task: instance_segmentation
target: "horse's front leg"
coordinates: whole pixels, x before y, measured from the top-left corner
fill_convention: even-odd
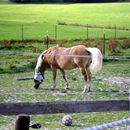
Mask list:
[[[66,84],[65,83],[65,88],[66,90],[70,89],[69,83],[65,74],[65,71],[62,69],[60,69],[61,73],[62,73],[63,79],[64,79]]]
[[[51,66],[52,70],[53,78],[53,89],[52,87],[53,91],[56,87],[56,78],[57,72],[57,68],[53,66]]]

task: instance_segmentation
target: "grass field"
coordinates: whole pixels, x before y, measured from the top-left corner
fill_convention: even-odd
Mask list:
[[[50,70],[46,71],[45,76],[45,80],[39,89],[35,90],[33,87],[33,80],[19,81],[16,79],[27,77],[33,77],[36,60],[38,56],[33,55],[29,55],[25,53],[27,55],[7,54],[1,54],[0,57],[1,61],[0,62],[0,73],[1,71],[0,78],[0,102],[23,102],[46,101],[70,101],[101,100],[114,100],[123,99],[128,100],[128,94],[118,94],[118,92],[128,92],[128,85],[119,85],[108,83],[99,79],[105,77],[105,78],[110,77],[130,77],[129,69],[130,67],[130,60],[114,61],[104,62],[103,68],[99,74],[93,75],[92,82],[92,93],[85,94],[81,94],[84,85],[82,77],[78,69],[67,71],[67,76],[71,86],[71,89],[69,93],[64,93],[64,82],[61,76],[60,72],[58,72],[57,81],[57,90],[51,92],[52,75]],[[31,115],[31,123],[40,122],[43,126],[41,130],[62,130],[60,129],[67,130],[65,129],[72,130],[78,130],[83,128],[101,124],[122,119],[129,117],[129,112],[124,112],[118,111],[120,112],[94,113],[87,113],[71,114],[73,118],[73,125],[70,127],[65,127],[61,122],[62,117],[67,113],[59,114],[33,115]],[[4,49],[0,49],[2,51],[7,51],[24,52],[33,53],[34,50],[37,50],[37,53],[43,51],[41,50],[46,48],[43,45],[43,43],[13,43],[13,45],[11,48],[5,47]],[[13,130],[15,121],[15,116],[6,116],[0,115],[0,130]],[[126,49],[121,51],[122,53],[129,54],[130,50]],[[74,43],[69,42],[62,45],[69,46],[74,45]]]
[[[128,92],[128,86],[124,84],[125,85],[118,84],[114,84],[106,82],[100,79],[106,78],[123,77],[125,78],[130,77],[130,59],[125,60],[123,59],[120,61],[111,60],[104,62],[102,70],[97,74],[92,76],[92,92],[85,94],[81,94],[84,85],[82,77],[78,69],[67,71],[67,76],[71,86],[69,93],[64,93],[64,82],[61,76],[60,72],[58,72],[57,81],[57,90],[51,92],[52,82],[52,75],[50,70],[46,71],[45,76],[45,81],[37,91],[33,87],[33,80],[19,81],[16,79],[26,77],[33,77],[34,73],[34,69],[36,64],[36,60],[39,56],[33,54],[37,53],[38,54],[47,48],[43,42],[38,43],[33,41],[34,42],[27,42],[23,43],[18,41],[16,42],[12,40],[11,43],[7,41],[2,42],[0,46],[0,102],[18,102],[47,101],[79,101],[94,100],[129,99],[128,94],[117,93],[120,92]],[[126,3],[86,4],[25,4],[27,5],[19,4],[6,4],[2,3],[0,6],[0,39],[21,39],[21,25],[24,24],[24,39],[31,39],[42,39],[48,30],[49,36],[54,37],[54,26],[57,21],[73,22],[77,23],[87,24],[108,25],[112,26],[116,24],[119,26],[130,27],[129,23],[130,23],[129,15],[130,9],[130,3]],[[109,122],[115,121],[129,117],[129,112],[118,111],[120,112],[92,113],[87,113],[71,114],[73,118],[73,125],[70,127],[65,127],[61,122],[62,117],[67,113],[59,114],[31,115],[31,123],[35,123],[37,122],[41,123],[43,127],[39,130],[78,130],[83,128],[101,124]],[[79,43],[79,41],[68,41],[65,39],[71,38],[75,38],[86,37],[86,29],[77,28],[71,27],[58,27],[58,37],[63,38],[67,38],[57,42],[51,41],[49,45],[52,46],[58,44],[65,46],[71,46]],[[0,130],[14,130],[15,120],[15,116],[6,116],[0,115]],[[98,31],[93,28],[90,32],[90,36],[94,37],[98,37],[102,36],[103,30]],[[130,56],[130,49],[128,48],[126,49],[121,49],[118,55],[121,56]],[[128,36],[129,32],[125,32],[120,31],[120,36]],[[108,36],[115,34],[109,30],[106,30]],[[23,52],[19,54],[15,52]],[[109,50],[106,50],[108,55]]]
[[[38,39],[42,39],[48,31],[49,35],[51,38],[55,38],[54,33],[55,35],[55,27],[54,25],[59,21],[72,23],[91,24],[105,26],[117,26],[126,27],[130,27],[129,23],[130,23],[129,17],[130,13],[130,3],[102,3],[98,4],[25,4],[1,4],[0,7],[0,39],[21,39],[21,31],[22,25],[23,23],[24,33],[24,38],[27,39],[32,39],[30,38]],[[86,28],[74,27],[64,27],[58,26],[58,38],[86,38]],[[101,29],[89,29],[89,37],[102,37],[103,30]],[[120,37],[128,37],[130,32],[128,31],[117,31],[117,36]],[[114,30],[106,30],[106,36],[108,37],[113,36],[114,38]]]
[[[100,73],[94,76],[92,82],[93,84],[92,89],[92,93],[85,94],[81,94],[83,87],[82,77],[80,74],[78,68],[77,70],[67,71],[67,76],[71,85],[71,89],[69,93],[68,94],[63,92],[64,84],[64,82],[62,78],[61,79],[61,75],[58,71],[57,84],[58,82],[57,90],[53,91],[51,91],[51,87],[52,81],[51,71],[48,70],[45,75],[45,80],[41,86],[37,91],[33,89],[33,82],[32,80],[24,81],[20,81],[16,80],[19,78],[28,77],[33,77],[34,73],[32,69],[28,72],[4,74],[0,74],[0,102],[19,102],[24,101],[22,102],[45,101],[71,101],[98,100],[109,100],[128,99],[128,95],[126,94],[118,94],[118,91],[126,91],[128,90],[127,86],[113,85],[108,84],[100,80],[98,80],[99,77],[120,76],[126,77],[130,76],[129,70],[130,66],[130,61],[118,62],[113,62],[115,61],[108,63],[104,63],[104,67]],[[129,116],[129,112],[118,112],[97,113],[71,114],[73,118],[73,125],[70,127],[65,127],[61,122],[62,117],[67,113],[61,114],[54,114],[38,115],[34,115],[36,116],[31,115],[31,123],[39,122],[43,125],[42,130],[46,129],[51,130],[64,129],[73,130],[77,130],[83,128],[101,124],[107,122],[115,121],[121,119],[127,118]],[[2,116],[1,114],[0,119],[0,130],[7,130],[7,128],[13,129],[15,121],[15,116]],[[109,92],[111,91],[115,91],[113,93]],[[96,76],[96,80],[94,77]]]

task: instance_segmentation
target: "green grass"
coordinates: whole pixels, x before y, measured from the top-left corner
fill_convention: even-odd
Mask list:
[[[129,17],[130,13],[130,3],[101,3],[99,4],[10,4],[1,4],[0,7],[0,39],[21,39],[21,33],[22,23],[24,26],[24,39],[32,39],[30,38],[43,39],[48,30],[49,35],[51,38],[55,38],[54,31],[55,33],[55,27],[54,25],[59,21],[86,24],[91,24],[105,26],[115,26],[115,23],[117,26],[130,27],[129,23],[130,23]],[[86,38],[86,30],[85,28],[75,27],[64,27],[58,26],[58,38]],[[102,29],[98,30],[93,29],[89,29],[89,37],[102,37],[103,30]],[[120,37],[125,37],[129,36],[129,32],[127,31],[117,31],[117,36]],[[114,38],[114,30],[110,31],[111,30],[106,30],[106,36],[108,37],[113,36]]]
[[[5,74],[0,74],[0,102],[19,102],[24,101],[22,102],[47,101],[71,101],[98,100],[114,100],[123,99],[127,100],[128,99],[128,95],[127,94],[123,94],[109,93],[110,90],[114,90],[119,91],[119,87],[116,85],[110,85],[106,84],[99,80],[96,80],[93,76],[92,84],[93,82],[92,90],[96,92],[95,93],[81,94],[81,93],[83,89],[83,80],[81,75],[78,69],[67,71],[67,76],[69,80],[71,86],[71,90],[68,94],[63,92],[64,84],[64,82],[61,76],[60,72],[58,72],[57,81],[57,90],[53,91],[51,91],[52,77],[51,71],[46,71],[45,76],[45,80],[42,84],[40,88],[38,90],[34,90],[33,85],[34,84],[32,80],[23,81],[19,81],[16,79],[23,77],[33,77],[34,73],[34,69],[33,69],[29,72]],[[36,116],[31,115],[31,123],[41,122],[43,129],[46,128],[50,130],[62,129],[77,130],[83,128],[101,124],[126,118],[129,116],[129,112],[109,112],[105,113],[97,113],[71,114],[73,118],[73,125],[70,127],[65,127],[61,122],[62,117],[67,113],[59,114],[34,115]],[[97,78],[101,76],[130,76],[129,71],[130,65],[130,61],[126,62],[113,62],[105,63],[101,72],[96,75]],[[2,116],[1,114],[0,119],[0,130],[4,130],[8,128],[13,129],[15,121],[15,116]],[[127,91],[127,87],[122,86],[122,88],[120,88],[120,91]]]
[[[42,84],[40,88],[37,90],[34,89],[33,86],[34,85],[33,80],[19,81],[17,79],[25,77],[33,77],[34,73],[35,63],[34,61],[36,60],[38,56],[18,55],[7,55],[9,54],[2,55],[1,53],[0,57],[1,61],[0,68],[4,70],[0,70],[0,102],[26,102],[49,101],[70,101],[101,100],[116,100],[123,99],[128,100],[128,94],[117,94],[116,91],[128,91],[127,86],[122,86],[106,84],[106,83],[97,79],[101,77],[114,76],[121,76],[126,77],[130,76],[129,70],[130,66],[130,61],[114,61],[104,62],[103,69],[97,75],[93,75],[92,82],[92,87],[93,93],[81,94],[84,85],[83,78],[78,69],[71,70],[66,72],[69,81],[71,86],[71,89],[69,93],[64,93],[64,81],[61,77],[60,73],[58,70],[57,81],[57,90],[51,92],[52,82],[52,74],[50,70],[47,70],[45,74],[45,80]],[[88,127],[122,119],[127,118],[130,114],[127,112],[109,112],[105,113],[85,113],[71,114],[73,118],[73,125],[70,127],[65,127],[61,122],[61,118],[67,113],[59,114],[31,115],[31,123],[41,122],[43,129],[47,129],[51,130],[62,129],[76,130]],[[18,51],[33,52],[33,49],[38,50],[37,54],[42,50],[41,46],[44,43],[11,43],[12,47],[9,51]],[[0,115],[0,130],[13,130],[15,123],[15,116],[4,116]],[[64,42],[59,41],[59,44],[63,44],[65,46],[71,46],[78,43],[76,42]],[[129,48],[121,51],[122,53],[129,54]],[[4,48],[5,51],[10,49]],[[110,93],[111,90],[116,92]],[[31,59],[31,61],[28,60]]]
[[[130,77],[130,70],[129,72],[130,65],[130,61],[113,61],[105,62],[101,71],[97,75],[93,75],[92,82],[92,90],[95,92],[82,95],[81,93],[84,85],[82,77],[78,69],[72,70],[66,72],[71,86],[71,89],[69,93],[64,93],[64,82],[61,76],[60,72],[58,72],[57,81],[57,90],[51,92],[52,82],[52,75],[50,70],[46,71],[45,76],[45,80],[41,86],[38,90],[34,90],[33,85],[34,85],[33,80],[23,81],[18,81],[17,78],[29,77],[33,77],[36,60],[38,56],[30,55],[0,54],[0,102],[16,102],[51,101],[74,101],[95,100],[128,99],[128,95],[124,94],[110,93],[110,90],[119,91],[126,91],[128,90],[127,86],[123,86],[113,85],[107,84],[100,80],[98,80],[99,77],[112,76],[117,76]],[[21,28],[23,23],[24,27],[24,39],[39,39],[43,40],[44,36],[48,31],[50,37],[55,39],[54,32],[54,26],[57,21],[73,22],[77,23],[103,25],[101,26],[109,25],[113,26],[117,23],[117,26],[121,26],[130,27],[129,23],[130,23],[129,17],[130,7],[130,3],[126,3],[86,4],[25,4],[10,4],[0,4],[0,39],[21,39]],[[31,123],[41,122],[43,129],[55,130],[59,129],[67,130],[78,130],[83,128],[101,124],[122,119],[129,117],[129,112],[108,112],[106,113],[87,113],[71,114],[73,118],[73,125],[70,127],[65,127],[61,122],[62,117],[67,113],[59,114],[31,115]],[[67,38],[86,38],[86,29],[78,27],[79,28],[71,27],[58,27],[58,38],[63,38],[62,41],[57,41],[57,43],[50,41],[50,46],[57,44],[65,46],[70,46],[74,45],[79,44],[79,41],[68,41]],[[11,40],[12,42],[5,45],[1,44],[0,49],[2,51],[16,51],[32,53],[41,53],[47,46],[43,43],[38,43],[33,41],[29,42],[21,43],[20,41],[14,42],[16,41]],[[15,116],[6,116],[0,115],[0,130],[13,130],[15,125]],[[102,37],[103,30],[99,30],[91,29],[89,32],[89,37]],[[130,55],[130,49],[121,49],[120,55]],[[116,34],[121,37],[128,36],[129,32],[120,31],[121,32]],[[106,36],[109,37],[114,35],[114,31],[106,30]],[[109,52],[107,49],[107,55]],[[95,42],[91,41],[87,41],[90,42]],[[4,41],[5,43],[8,41]]]
[[[127,112],[117,112],[107,113],[103,113],[99,112],[101,113],[87,113],[71,114],[71,115],[73,118],[73,125],[69,127],[65,127],[61,122],[62,118],[65,114],[51,114],[32,116],[31,114],[31,124],[39,122],[42,124],[42,128],[40,130],[48,129],[49,130],[58,130],[56,129],[65,130],[78,130],[84,128],[93,126],[97,125],[101,125],[102,123],[106,123],[122,119],[123,117],[123,119],[129,116]],[[15,124],[14,125],[15,120],[15,116],[1,116],[0,119],[0,125],[2,122],[1,128],[4,128],[2,129],[0,129],[1,130],[14,130],[13,127],[11,127],[11,125],[14,126]],[[4,127],[5,125],[7,126],[6,129],[4,129],[6,127]],[[5,120],[9,121],[8,122],[8,125],[7,122]],[[30,128],[30,130],[34,130],[32,129]],[[102,118],[103,116],[103,120]],[[98,117],[100,118],[97,118]]]

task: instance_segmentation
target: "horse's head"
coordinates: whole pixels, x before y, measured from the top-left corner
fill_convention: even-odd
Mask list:
[[[35,83],[34,88],[37,89],[38,89],[40,85],[43,81],[44,80],[44,76],[42,74],[39,69],[35,69],[34,82]]]

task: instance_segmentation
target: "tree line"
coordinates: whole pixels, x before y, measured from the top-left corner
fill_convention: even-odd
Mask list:
[[[8,1],[19,3],[95,3],[108,2],[126,2],[130,1],[130,0],[10,0]]]

